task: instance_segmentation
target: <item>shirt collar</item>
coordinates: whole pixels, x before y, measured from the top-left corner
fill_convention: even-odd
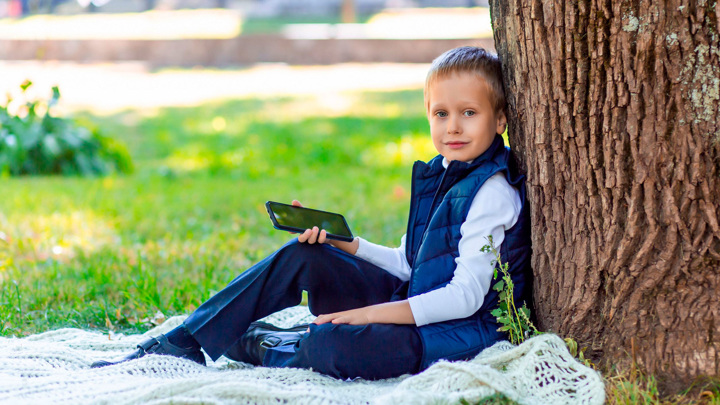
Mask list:
[[[448,162],[447,158],[443,157],[442,164],[446,170],[449,164],[449,160]],[[466,163],[470,164],[474,161],[474,159],[469,161]]]

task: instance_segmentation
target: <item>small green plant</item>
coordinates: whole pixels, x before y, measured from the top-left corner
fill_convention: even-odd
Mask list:
[[[101,135],[97,130],[93,131],[64,118],[53,116],[51,112],[61,96],[58,86],[53,87],[50,100],[32,100],[27,95],[27,91],[33,84],[28,79],[20,85],[21,98],[15,101],[9,94],[6,104],[0,107],[0,174],[9,175],[34,175],[47,174],[80,175],[85,176],[106,174],[113,171],[127,173],[132,171],[132,164],[128,153],[124,146],[112,139]]]
[[[507,332],[511,343],[514,344],[520,344],[527,338],[541,334],[532,322],[530,318],[531,312],[524,301],[521,308],[517,308],[515,303],[513,294],[514,284],[509,273],[509,264],[502,262],[500,253],[494,245],[492,235],[487,236],[488,244],[484,245],[480,250],[486,253],[491,252],[495,257],[492,263],[495,267],[493,277],[494,280],[499,280],[492,286],[493,290],[499,292],[499,303],[498,308],[494,309],[491,313],[501,325],[498,331]],[[501,275],[500,280],[497,278]]]
[[[487,236],[488,244],[482,247],[480,251],[487,252],[491,252],[495,257],[493,264],[495,267],[493,278],[495,281],[502,273],[502,278],[493,285],[493,290],[499,292],[499,298],[500,302],[497,308],[491,312],[502,326],[497,330],[508,332],[511,343],[516,344],[522,343],[527,338],[541,334],[532,322],[530,318],[531,313],[524,301],[522,306],[518,309],[515,303],[513,294],[514,284],[508,270],[509,266],[508,263],[503,263],[500,254],[494,245],[492,235]],[[583,364],[594,369],[596,368],[590,359],[585,357],[585,348],[579,348],[578,342],[571,338],[565,338],[564,341],[571,355],[576,358]]]
[[[565,338],[564,341],[571,355],[579,360],[584,365],[591,368],[596,369],[595,365],[590,359],[586,358],[584,353],[586,349],[586,347],[580,348],[576,340],[572,338]]]

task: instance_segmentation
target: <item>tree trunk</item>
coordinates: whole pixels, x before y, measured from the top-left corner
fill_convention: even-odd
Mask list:
[[[533,233],[534,304],[541,328],[574,338],[604,364],[627,366],[634,359],[645,370],[658,376],[670,393],[699,375],[718,376],[720,360],[720,122],[720,36],[720,9],[713,0],[635,1],[491,0],[491,12],[496,48],[503,63],[505,87],[508,94],[510,142],[527,174]]]
[[[342,0],[341,7],[341,21],[344,23],[356,23],[356,17],[355,0]]]

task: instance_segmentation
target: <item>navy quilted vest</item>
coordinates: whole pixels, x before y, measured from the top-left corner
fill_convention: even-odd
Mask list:
[[[517,174],[513,167],[510,150],[504,147],[502,138],[497,135],[489,149],[471,163],[451,161],[446,170],[442,165],[443,157],[439,155],[427,163],[418,161],[413,166],[411,203],[406,240],[406,256],[412,270],[408,288],[408,296],[417,295],[443,287],[451,281],[456,265],[454,260],[459,256],[458,245],[461,238],[460,228],[466,218],[474,197],[485,181],[498,172],[502,172],[509,183],[519,190],[522,203],[521,215],[515,225],[505,232],[505,238],[498,250],[503,262],[507,262],[515,285],[515,301],[521,306],[523,300],[528,301],[531,250],[530,241],[530,225],[524,180],[524,176]],[[484,348],[507,336],[495,330],[500,326],[489,312],[498,306],[498,293],[491,289],[484,299],[483,305],[476,313],[466,318],[440,322],[419,327],[424,347],[422,367],[426,367],[440,359],[456,360],[472,358]]]

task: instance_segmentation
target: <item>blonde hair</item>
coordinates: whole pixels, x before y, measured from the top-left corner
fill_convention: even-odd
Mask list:
[[[489,88],[491,100],[495,112],[501,111],[505,112],[506,102],[503,86],[501,63],[496,54],[491,53],[480,47],[465,46],[448,50],[433,61],[426,77],[424,93],[427,104],[428,90],[430,84],[434,81],[440,78],[444,78],[456,73],[473,73],[484,79]]]

